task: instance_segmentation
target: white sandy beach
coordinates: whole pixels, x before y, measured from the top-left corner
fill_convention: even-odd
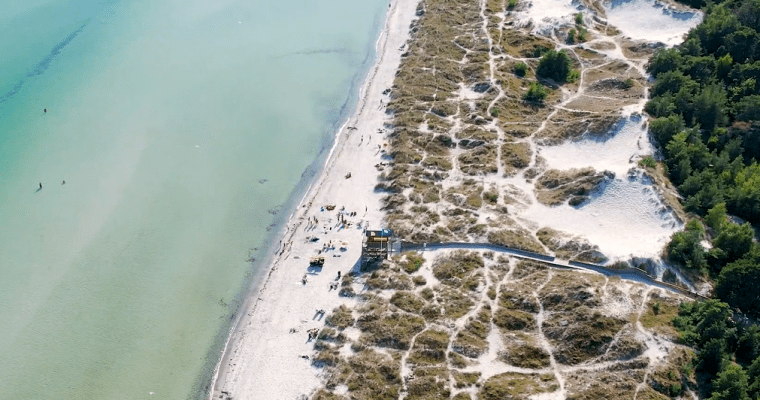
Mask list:
[[[384,125],[388,120],[383,103],[387,103],[389,97],[382,92],[392,86],[418,2],[414,0],[393,0],[389,7],[384,28],[377,42],[377,57],[361,89],[360,99],[355,113],[337,134],[335,144],[322,172],[291,216],[282,235],[282,243],[268,266],[269,274],[241,311],[242,315],[230,338],[215,377],[211,398],[260,399],[293,399],[308,395],[320,386],[320,370],[312,366],[310,360],[303,357],[314,353],[306,331],[324,326],[324,316],[341,304],[351,304],[353,300],[338,295],[338,290],[331,290],[330,284],[336,281],[338,272],[347,273],[359,263],[363,229],[382,229],[381,194],[373,192],[379,172],[375,165],[382,162],[386,133]],[[327,257],[322,270],[309,268],[309,259],[331,242],[335,248],[322,253]],[[342,208],[349,228],[339,229],[338,213]],[[322,208],[327,205],[336,205],[333,211]],[[316,310],[324,310],[326,314],[318,314]],[[305,275],[308,283],[301,283]]]

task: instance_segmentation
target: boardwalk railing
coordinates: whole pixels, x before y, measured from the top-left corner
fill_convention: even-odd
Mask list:
[[[687,288],[660,281],[653,276],[640,269],[630,267],[626,268],[612,268],[602,265],[575,261],[561,262],[552,256],[519,249],[497,244],[487,243],[454,242],[416,243],[401,241],[400,246],[400,252],[415,251],[431,251],[443,249],[486,250],[510,254],[521,258],[543,262],[556,268],[569,269],[582,269],[594,271],[607,276],[617,276],[623,279],[633,280],[675,292],[696,299],[708,299],[705,297],[691,291]]]

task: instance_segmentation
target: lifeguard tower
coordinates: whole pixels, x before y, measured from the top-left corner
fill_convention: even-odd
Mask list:
[[[362,252],[361,261],[362,265],[387,259],[392,249],[392,231],[388,229],[384,229],[380,230],[366,230],[362,246]]]

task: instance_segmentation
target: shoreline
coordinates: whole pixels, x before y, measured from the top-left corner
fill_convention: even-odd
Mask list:
[[[223,398],[227,396],[250,398],[289,398],[310,393],[318,388],[320,371],[300,355],[312,352],[311,343],[305,340],[306,326],[323,326],[322,318],[312,317],[317,304],[327,310],[349,301],[327,287],[336,271],[347,272],[357,266],[362,230],[350,228],[333,230],[325,225],[324,241],[316,244],[303,240],[318,228],[301,229],[308,215],[310,226],[312,215],[332,221],[329,211],[320,211],[323,200],[357,213],[351,222],[364,227],[378,228],[384,214],[380,210],[380,195],[373,191],[379,173],[373,166],[383,158],[382,143],[386,135],[383,128],[387,119],[382,100],[378,108],[367,108],[372,99],[383,96],[382,91],[391,87],[400,62],[400,49],[409,38],[409,27],[414,18],[418,1],[391,0],[382,28],[375,44],[375,59],[360,87],[355,110],[337,131],[324,162],[278,233],[283,239],[276,249],[260,264],[268,266],[240,307],[236,321],[232,326],[213,374],[208,398]],[[308,258],[324,242],[337,239],[349,244],[347,250],[327,259],[323,272],[307,272]],[[272,369],[290,372],[289,376],[296,378],[278,385],[270,379],[275,373]],[[269,326],[262,328],[253,322],[266,324],[282,318],[283,312],[292,326]],[[304,272],[311,275],[308,284],[302,284],[300,280]],[[357,143],[357,151],[346,151],[347,145]],[[353,190],[357,181],[364,186],[362,190]],[[292,308],[301,308],[299,315],[295,316]],[[365,212],[361,213],[361,204],[365,205]],[[346,179],[346,170],[353,175]],[[261,346],[267,343],[274,346]]]

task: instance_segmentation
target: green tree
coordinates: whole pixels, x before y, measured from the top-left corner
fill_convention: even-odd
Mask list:
[[[705,260],[705,251],[701,244],[704,232],[702,225],[696,220],[692,220],[687,225],[684,231],[675,233],[672,237],[666,248],[666,253],[668,260],[685,266],[688,268],[698,269],[706,265]]]
[[[756,120],[760,120],[760,95],[747,95],[749,96],[742,97],[741,100],[736,103],[734,107],[734,111],[737,120],[744,121]]]
[[[717,339],[724,340],[731,339],[735,332],[731,318],[732,313],[727,303],[712,299],[702,303],[698,315],[697,313],[698,321],[696,325],[696,330],[701,338],[701,344],[713,339]]]
[[[741,25],[734,14],[724,6],[718,5],[713,8],[705,17],[702,23],[693,29],[688,36],[690,38],[697,38],[700,42],[702,47],[706,53],[713,53],[717,51],[723,43],[724,38],[739,29]]]
[[[735,214],[751,222],[760,222],[760,165],[753,161],[753,163],[737,172],[732,180],[727,203],[728,208]]]
[[[751,363],[760,356],[760,326],[752,325],[741,334],[737,343],[736,358],[746,365]]]
[[[524,100],[531,102],[538,103],[542,103],[548,94],[548,90],[541,84],[533,81],[530,85],[528,92],[524,96]]]
[[[674,136],[685,129],[684,121],[680,115],[676,114],[672,114],[672,115],[655,119],[650,122],[649,129],[654,139],[662,146],[667,145]]]
[[[727,117],[724,112],[727,100],[725,91],[719,84],[711,84],[702,89],[699,94],[695,97],[693,103],[695,121],[700,124],[702,129],[710,131],[717,126],[725,125],[728,121]]]
[[[752,251],[743,258],[739,260],[726,265],[721,271],[715,286],[715,293],[720,299],[737,308],[745,312],[756,315],[760,315],[760,277],[760,250],[755,246]]]
[[[755,399],[760,397],[760,357],[754,359],[747,371],[750,385],[748,392],[751,398]]]
[[[725,201],[717,204],[712,208],[708,212],[705,218],[705,223],[716,232],[720,232],[723,226],[727,221],[726,206]]]
[[[647,71],[657,78],[660,73],[677,70],[679,66],[682,62],[682,58],[681,54],[677,48],[667,48],[658,51],[651,59],[647,67]]]
[[[519,62],[521,63],[516,64],[514,68],[514,74],[520,77],[524,77],[526,75],[527,71],[527,65],[523,62]]]
[[[734,364],[729,364],[719,372],[713,384],[713,390],[712,395],[708,400],[750,400],[748,393],[748,378],[746,373],[741,366]]]
[[[724,225],[719,234],[713,242],[714,247],[721,249],[724,253],[726,258],[726,262],[733,262],[743,257],[751,249],[754,236],[754,231],[749,223],[740,224],[729,223]]]
[[[712,375],[716,374],[723,368],[723,364],[727,362],[727,357],[725,341],[721,339],[711,339],[704,344],[698,354],[698,368],[703,371]]]
[[[572,63],[566,51],[562,50],[558,52],[552,49],[546,52],[541,58],[536,72],[538,76],[545,78],[551,79],[559,83],[565,83],[572,69]]]

